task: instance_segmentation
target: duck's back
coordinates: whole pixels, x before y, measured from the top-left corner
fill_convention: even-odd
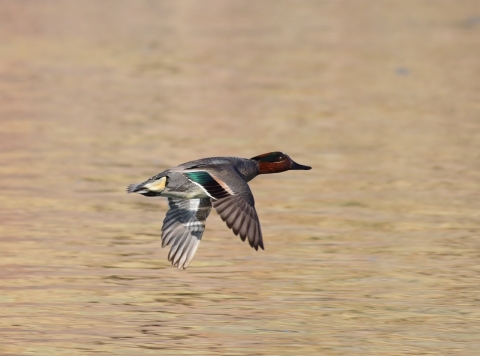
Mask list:
[[[182,164],[178,166],[173,168],[174,170],[181,169],[202,169],[202,167],[207,167],[214,170],[216,166],[220,170],[223,165],[229,165],[234,167],[238,170],[242,177],[245,181],[249,181],[258,175],[258,167],[256,162],[249,159],[242,158],[236,157],[210,157],[187,162]]]

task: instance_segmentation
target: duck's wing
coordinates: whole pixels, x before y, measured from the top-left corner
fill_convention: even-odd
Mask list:
[[[193,258],[197,249],[205,229],[205,223],[207,218],[210,213],[212,206],[209,198],[185,200],[185,199],[168,198],[170,208],[163,222],[162,231],[162,247],[171,246],[168,258],[172,265],[180,269],[186,269]]]
[[[201,170],[194,170],[184,171],[183,174],[194,183],[198,185],[211,197],[212,204],[222,219],[232,231],[244,241],[248,238],[249,244],[258,251],[259,247],[264,249],[261,229],[259,219],[255,207],[255,203],[253,195],[249,187],[236,168],[230,165],[223,165],[210,168],[206,167]]]

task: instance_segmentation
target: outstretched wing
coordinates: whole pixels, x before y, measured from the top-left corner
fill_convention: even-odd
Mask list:
[[[230,229],[244,241],[247,237],[250,245],[258,251],[258,247],[264,249],[261,229],[259,220],[255,208],[250,202],[249,196],[245,194],[232,195],[232,196],[220,199],[212,203],[217,212]]]
[[[264,249],[261,229],[259,219],[255,209],[255,204],[253,195],[248,185],[237,170],[233,167],[228,165],[217,166],[213,169],[206,168],[201,170],[187,171],[182,173],[193,182],[201,187],[212,199],[212,204],[222,219],[232,231],[244,241],[248,238],[250,246],[258,250],[258,247]]]
[[[170,208],[163,222],[162,231],[162,247],[171,246],[168,258],[172,265],[180,269],[186,269],[193,258],[197,249],[205,229],[205,223],[212,206],[209,198],[185,200],[184,199],[168,198]]]

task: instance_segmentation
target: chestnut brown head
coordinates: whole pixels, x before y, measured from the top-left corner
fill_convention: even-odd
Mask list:
[[[262,174],[277,173],[286,171],[291,170],[310,170],[312,167],[299,164],[295,162],[286,154],[282,152],[271,152],[267,153],[253,157],[251,160],[258,161],[259,173]]]

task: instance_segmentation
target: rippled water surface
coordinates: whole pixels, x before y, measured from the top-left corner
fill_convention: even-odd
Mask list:
[[[477,355],[480,348],[479,254],[480,182],[480,27],[478,2],[384,1],[101,1],[2,1],[0,7],[0,355]],[[280,149],[314,170],[256,177],[251,183],[267,250],[256,252],[229,231],[215,212],[210,215],[202,243],[191,266],[182,273],[171,267],[161,246],[160,229],[167,206],[165,199],[124,194],[126,184],[142,181],[168,167],[199,157],[226,155],[249,157]]]

